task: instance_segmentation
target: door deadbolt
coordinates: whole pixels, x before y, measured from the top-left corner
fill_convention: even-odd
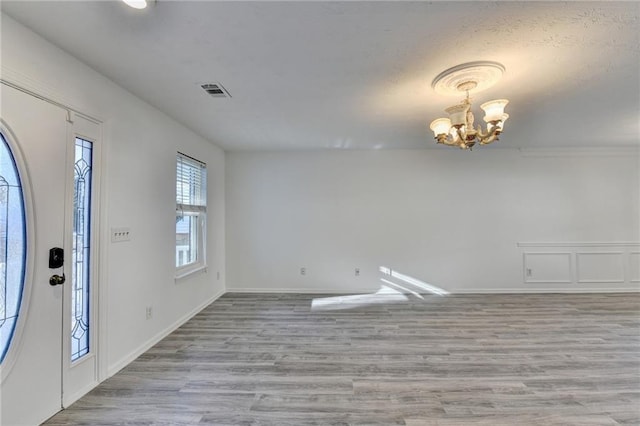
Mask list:
[[[49,252],[49,269],[56,269],[62,267],[64,264],[64,249],[57,247],[52,247]]]

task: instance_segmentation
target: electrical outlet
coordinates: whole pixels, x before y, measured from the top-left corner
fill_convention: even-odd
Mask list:
[[[220,273],[218,270],[216,277],[217,280],[220,280]]]
[[[113,243],[130,241],[131,237],[131,232],[130,228],[126,227],[128,228],[111,228],[111,242]]]
[[[359,268],[355,268],[355,276],[360,276],[360,270]]]
[[[306,275],[306,273],[307,271],[305,267],[301,267],[300,270],[300,274],[302,275]]]
[[[146,319],[148,320],[152,319],[153,315],[153,310],[152,306],[147,306],[146,309]]]
[[[526,275],[527,277],[531,277],[532,275],[532,270],[531,268],[527,268],[526,271]]]

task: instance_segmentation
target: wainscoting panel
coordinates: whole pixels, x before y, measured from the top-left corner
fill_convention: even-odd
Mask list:
[[[623,252],[581,252],[576,254],[577,281],[580,283],[624,283],[624,261]]]
[[[605,242],[521,242],[516,245],[521,248],[523,263],[523,279],[525,284],[534,284],[539,283],[558,284],[559,290],[565,290],[568,283],[577,290],[584,289],[602,291],[639,291],[640,275],[640,242],[608,241]]]
[[[564,252],[552,252],[546,253],[528,252],[523,255],[524,261],[524,275],[526,283],[572,283],[572,264],[571,260],[572,254]]]
[[[634,283],[640,283],[640,252],[629,252],[629,269],[630,281]]]

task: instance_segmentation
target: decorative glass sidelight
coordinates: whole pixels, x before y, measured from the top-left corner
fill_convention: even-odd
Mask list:
[[[91,236],[92,160],[93,143],[76,137],[75,144],[74,191],[73,231],[72,263],[71,348],[71,360],[74,361],[89,353],[90,319],[90,298],[91,260],[90,256]]]
[[[26,225],[23,193],[20,178],[14,158],[4,136],[0,132],[0,274],[0,364],[4,360],[14,333],[20,309],[25,276],[26,252]]]

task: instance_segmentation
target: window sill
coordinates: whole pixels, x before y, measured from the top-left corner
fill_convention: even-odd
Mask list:
[[[207,266],[202,264],[184,268],[182,268],[176,271],[175,280],[176,283],[184,280],[194,275],[200,274],[207,273]]]

